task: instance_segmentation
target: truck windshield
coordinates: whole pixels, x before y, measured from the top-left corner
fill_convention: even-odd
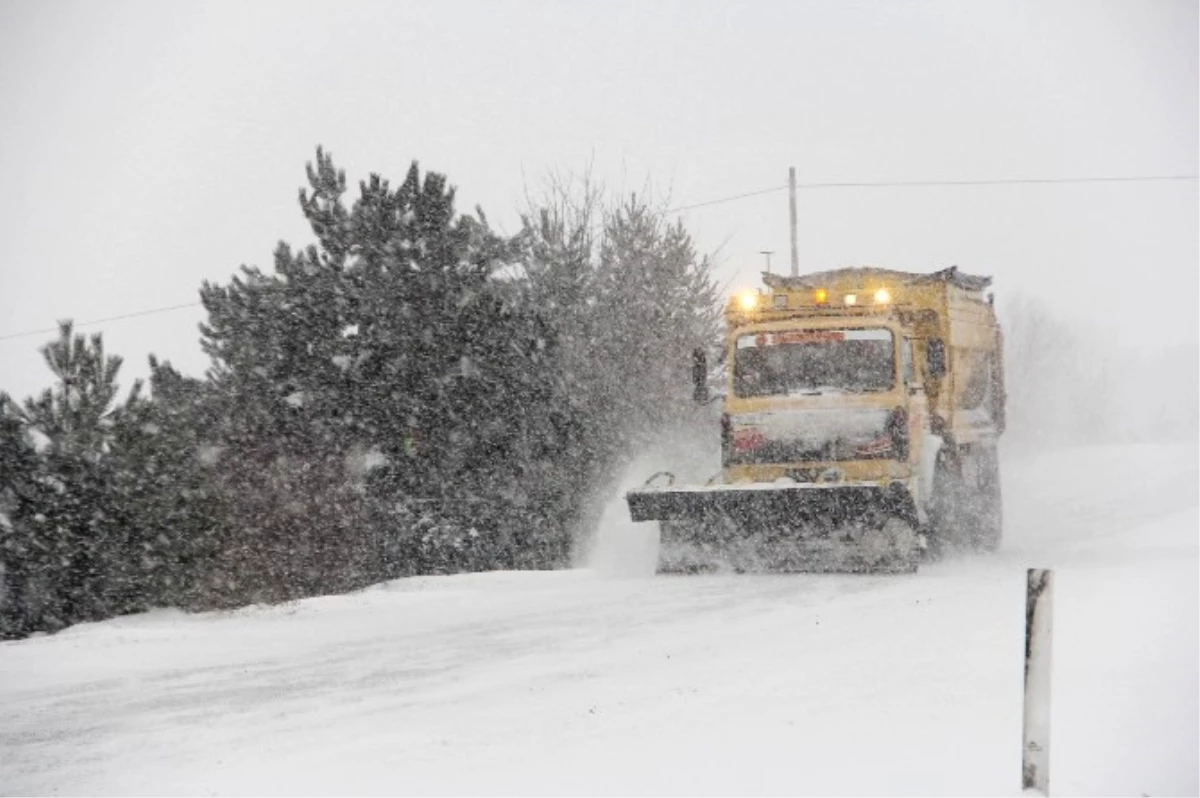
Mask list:
[[[734,388],[736,395],[743,397],[775,395],[818,395],[828,393],[859,393],[888,391],[894,384],[894,349],[892,333],[887,328],[867,329],[832,329],[777,331],[743,335],[738,338],[734,366]]]

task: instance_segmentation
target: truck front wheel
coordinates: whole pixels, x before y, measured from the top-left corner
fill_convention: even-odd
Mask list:
[[[972,543],[974,547],[980,550],[990,552],[996,551],[1001,545],[1003,529],[1002,503],[999,460],[997,448],[993,447],[982,448],[976,458],[977,482],[975,491],[976,521]]]
[[[978,447],[971,451],[956,452],[947,449],[939,453],[934,475],[933,494],[930,514],[929,557],[937,559],[950,547],[993,552],[1000,547],[1002,536],[1002,514],[998,455],[995,447]]]

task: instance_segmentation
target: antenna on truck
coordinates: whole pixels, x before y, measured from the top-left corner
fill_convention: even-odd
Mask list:
[[[771,256],[775,252],[772,250],[764,250],[759,252],[766,257],[766,273],[769,274],[771,273]]]
[[[790,221],[791,251],[791,276],[796,278],[799,274],[799,266],[797,236],[797,211],[796,188],[796,171],[794,166],[789,168]]]

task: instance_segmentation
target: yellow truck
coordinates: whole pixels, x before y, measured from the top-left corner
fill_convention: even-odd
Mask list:
[[[625,496],[634,521],[660,521],[659,571],[713,570],[913,571],[922,559],[952,546],[992,550],[1000,545],[1002,530],[998,440],[1005,426],[1002,336],[987,289],[991,278],[969,275],[953,267],[925,275],[877,268],[849,268],[798,276],[763,275],[766,288],[734,295],[726,309],[725,387],[720,427],[722,470],[705,485],[675,485],[673,476],[662,472]],[[709,374],[705,352],[697,349],[693,366],[697,402],[707,403]]]

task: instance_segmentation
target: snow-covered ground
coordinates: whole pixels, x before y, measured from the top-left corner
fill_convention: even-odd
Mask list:
[[[1056,568],[1051,785],[1053,794],[1198,794],[1198,774],[1198,449],[1194,446],[1081,449],[1005,459],[1006,545],[998,555],[943,561],[911,576],[861,577],[830,575],[647,577],[653,545],[630,546],[638,534],[613,506],[589,569],[548,573],[502,573],[402,580],[349,596],[196,616],[164,611],[70,629],[53,636],[0,644],[0,792],[90,794],[650,793],[729,794],[1017,794],[1019,789],[1025,567]]]

